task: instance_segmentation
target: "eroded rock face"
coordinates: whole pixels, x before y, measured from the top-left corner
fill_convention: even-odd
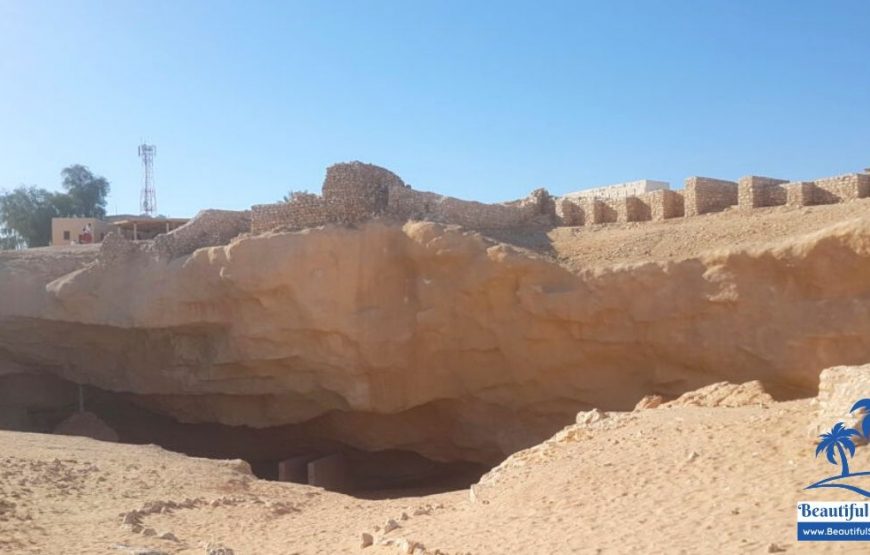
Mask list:
[[[819,434],[827,432],[838,422],[843,422],[845,426],[861,430],[861,424],[865,416],[860,409],[853,412],[849,412],[858,400],[870,398],[870,364],[856,366],[840,366],[825,369],[821,372],[818,395],[812,402],[816,417],[809,426],[808,432],[811,437],[817,438]],[[859,440],[859,444],[865,443]]]
[[[775,396],[814,395],[820,369],[833,365],[861,363],[870,358],[870,220],[861,219],[769,248],[715,252],[689,260],[621,266],[575,274],[552,262],[454,228],[423,222],[394,225],[374,221],[352,229],[337,226],[240,238],[227,246],[199,249],[191,255],[168,260],[133,252],[128,256],[90,262],[79,269],[42,267],[21,273],[21,263],[0,262],[0,367],[49,371],[73,381],[134,394],[142,405],[185,422],[212,422],[259,427],[298,424],[314,433],[364,449],[406,448],[438,460],[498,461],[509,453],[541,441],[572,420],[580,409],[628,410],[652,391],[667,398],[719,381],[741,383],[757,379]]]

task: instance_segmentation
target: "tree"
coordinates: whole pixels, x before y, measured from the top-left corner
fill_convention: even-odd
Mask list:
[[[106,200],[110,187],[109,182],[103,177],[96,177],[87,167],[76,164],[63,169],[61,173],[63,180],[62,184],[70,201],[70,216],[101,218],[106,216]]]
[[[9,192],[0,193],[0,249],[46,246],[51,242],[51,219],[57,217],[88,217],[101,218],[105,216],[106,197],[109,191],[109,182],[103,177],[94,176],[85,166],[75,165],[65,168],[61,173],[65,193],[56,193],[41,188],[21,186]]]
[[[29,247],[49,245],[51,237],[51,218],[59,216],[58,205],[66,204],[63,200],[56,199],[57,194],[39,188],[22,186],[0,197],[0,217],[3,221],[4,235],[17,237]]]
[[[828,461],[832,464],[837,464],[834,454],[836,448],[839,455],[842,471],[841,475],[845,477],[850,475],[849,468],[844,446],[849,450],[850,456],[854,456],[855,446],[850,436],[860,436],[859,432],[850,428],[845,428],[843,422],[838,422],[829,433],[822,434],[819,436],[822,440],[817,447],[816,452],[816,456],[824,450]]]

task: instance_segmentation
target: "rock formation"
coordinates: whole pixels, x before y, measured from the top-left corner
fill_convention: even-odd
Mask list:
[[[543,439],[572,420],[579,409],[629,410],[648,393],[670,398],[714,382],[760,380],[766,390],[778,398],[814,395],[820,368],[867,361],[870,350],[870,218],[861,218],[770,246],[714,251],[698,257],[571,272],[550,260],[457,228],[429,222],[393,224],[376,220],[350,228],[340,226],[239,237],[227,245],[202,248],[189,255],[169,259],[136,248],[111,257],[84,254],[73,258],[34,253],[0,259],[0,372],[45,372],[105,390],[127,393],[137,404],[182,422],[209,422],[256,427],[296,425],[303,436],[326,438],[366,450],[405,449],[441,461],[464,460],[490,464]]]

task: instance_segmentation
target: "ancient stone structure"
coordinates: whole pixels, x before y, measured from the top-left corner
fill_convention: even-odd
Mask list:
[[[388,202],[390,187],[405,187],[404,182],[392,172],[374,165],[355,162],[346,164],[336,164],[327,168],[326,177],[322,189],[324,202],[327,208],[328,220],[340,223],[358,223],[385,212]]]
[[[684,209],[686,217],[721,211],[738,203],[738,185],[734,182],[704,177],[690,177],[685,180],[684,201]]]
[[[556,221],[556,207],[553,198],[543,189],[534,190],[527,198],[509,203],[491,204],[463,200],[412,189],[393,173],[373,165],[354,162],[346,164],[337,164],[328,168],[322,197],[305,193],[296,194],[286,203],[252,206],[251,232],[258,233],[278,228],[299,229],[333,223],[351,224],[363,222],[373,217],[383,216],[401,220],[426,220],[460,225],[474,229],[497,229],[541,225],[553,225]]]
[[[597,224],[655,221],[719,212],[735,205],[746,209],[779,206],[802,206],[846,201],[870,196],[870,174],[850,174],[808,182],[791,183],[770,177],[746,176],[736,182],[704,177],[688,177],[683,191],[671,191],[665,182],[643,180],[569,194],[553,199],[545,189],[534,190],[527,198],[511,202],[488,204],[443,196],[431,192],[414,190],[392,172],[369,164],[354,162],[328,168],[322,196],[298,192],[286,203],[253,206],[251,213],[251,232],[258,233],[274,229],[294,230],[334,223],[354,224],[379,216],[403,221],[422,220],[459,225],[472,229],[505,229],[541,226],[581,226]]]
[[[661,190],[669,190],[669,183],[662,181],[645,179],[594,188],[567,194],[565,196],[573,199],[593,197],[603,199],[614,200],[637,196],[654,191]]]
[[[252,233],[259,233],[273,229],[282,228],[293,230],[319,226],[327,223],[327,211],[324,199],[320,196],[307,193],[294,193],[289,202],[264,205],[254,205],[251,210],[252,214],[251,229]]]
[[[677,192],[669,190],[661,190],[651,192],[646,194],[650,208],[652,221],[661,221],[667,219],[684,216],[684,196]]]
[[[815,188],[813,192],[813,204],[829,204],[853,200],[870,196],[870,175],[862,173],[860,174],[848,174],[821,179],[814,181]]]
[[[200,248],[226,244],[239,234],[248,232],[251,228],[251,211],[202,210],[186,224],[165,234],[157,236],[154,240],[154,248],[163,255],[173,258],[189,254]]]
[[[747,176],[739,179],[738,183],[738,206],[741,208],[755,208],[785,205],[787,201],[787,195],[785,190],[782,185],[788,182],[785,180],[755,176]]]
[[[806,206],[814,204],[814,196],[815,184],[812,182],[791,182],[782,186],[786,191],[787,200],[786,205],[791,207]]]

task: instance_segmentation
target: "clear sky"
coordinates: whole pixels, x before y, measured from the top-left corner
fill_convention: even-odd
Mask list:
[[[541,185],[556,194],[638,178],[663,179],[678,187],[689,174],[734,179],[750,173],[799,180],[857,171],[870,165],[870,1],[658,1],[654,2],[362,1],[78,1],[0,0],[0,189],[25,184],[57,189],[62,167],[81,162],[112,182],[109,212],[137,213],[141,173],[136,147],[143,139],[158,145],[155,166],[159,213],[185,217],[207,207],[240,209],[277,200],[290,189],[319,192],[325,167],[337,161],[360,160],[386,166],[417,188],[470,199],[497,201],[521,197]]]

